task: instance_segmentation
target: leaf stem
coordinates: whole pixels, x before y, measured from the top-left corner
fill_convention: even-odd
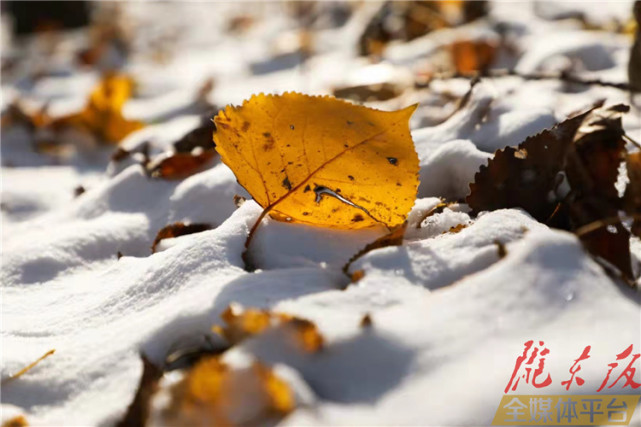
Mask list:
[[[567,72],[555,73],[521,73],[513,69],[497,69],[479,72],[469,73],[464,73],[456,72],[439,74],[432,77],[426,82],[416,82],[416,86],[419,88],[428,86],[432,80],[446,80],[456,78],[464,78],[469,79],[483,77],[489,77],[491,78],[512,76],[519,77],[526,80],[559,80],[564,82],[585,85],[592,85],[606,87],[610,87],[633,93],[636,92],[641,92],[641,89],[634,87],[627,83],[620,83],[603,81],[599,79],[585,79]]]
[[[625,133],[624,132],[623,137],[626,139],[631,143],[636,146],[636,147],[641,149],[641,143],[638,142]]]
[[[589,223],[580,227],[574,231],[574,234],[580,237],[593,232],[599,229],[610,225],[614,225],[619,223],[626,219],[641,220],[641,214],[635,214],[631,215],[626,215],[622,217],[616,216],[606,218]]]
[[[245,248],[242,254],[242,259],[245,264],[245,270],[252,273],[256,269],[254,264],[250,257],[249,248],[258,227],[266,215],[270,212],[275,205],[274,203],[263,210],[251,228],[245,242]]]
[[[4,386],[8,383],[18,378],[26,373],[33,368],[40,362],[55,352],[55,348],[47,352],[39,358],[22,369],[16,373],[9,376],[1,380],[0,385]]]

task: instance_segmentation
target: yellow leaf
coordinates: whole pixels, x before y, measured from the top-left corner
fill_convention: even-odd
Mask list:
[[[160,412],[160,425],[171,425],[206,426],[213,425],[225,426],[254,425],[273,425],[296,408],[296,398],[290,386],[269,367],[256,360],[248,367],[231,367],[217,357],[206,357],[199,360],[192,368],[187,371],[182,379],[170,385],[169,393],[170,399],[167,406]]]
[[[245,308],[236,304],[230,304],[220,317],[227,325],[223,327],[216,325],[212,329],[227,340],[230,345],[234,345],[248,338],[262,333],[271,327],[281,327],[300,349],[308,353],[315,353],[322,349],[324,340],[317,327],[314,323],[308,320],[282,313],[277,313],[255,308]]]
[[[215,117],[217,132],[214,138],[223,162],[233,170],[239,182],[267,212],[277,219],[322,226],[345,228],[363,228],[381,224],[391,227],[403,223],[415,200],[418,184],[418,159],[410,134],[408,121],[416,105],[398,111],[386,112],[355,105],[330,97],[317,97],[293,93],[279,95],[256,95],[238,107],[228,106]]]
[[[129,76],[121,74],[107,74],[99,84],[94,89],[90,95],[88,108],[100,111],[108,111],[106,110],[120,111],[128,99],[132,96],[134,88],[134,82]]]
[[[289,413],[294,409],[296,404],[294,395],[290,387],[285,381],[281,379],[269,368],[256,361],[253,367],[262,380],[264,389],[269,399],[271,408],[276,411],[285,414]]]
[[[129,134],[143,127],[143,122],[126,119],[122,114],[122,109],[125,103],[133,94],[134,82],[130,77],[120,74],[107,74],[94,89],[89,97],[88,103],[84,110],[78,113],[55,120],[52,126],[57,127],[70,126],[88,131],[104,142],[117,143]]]

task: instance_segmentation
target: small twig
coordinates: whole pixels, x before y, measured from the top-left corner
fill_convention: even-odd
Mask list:
[[[562,202],[558,202],[555,208],[545,222],[546,225],[549,225],[551,221],[557,214],[559,212],[562,205]]]
[[[637,220],[641,220],[641,214],[636,214],[632,215],[627,215],[622,217],[616,216],[603,219],[592,222],[582,226],[575,230],[574,234],[580,237],[593,232],[601,228],[611,225],[615,225],[627,219]]]
[[[9,376],[1,380],[0,385],[3,386],[12,381],[23,375],[36,366],[40,362],[55,352],[55,348],[47,352],[39,358],[16,373]]]
[[[636,146],[636,147],[641,149],[641,143],[638,142],[633,139],[628,135],[625,133],[624,132],[623,137],[626,139],[631,143]]]
[[[427,86],[433,80],[445,80],[457,78],[462,78],[469,79],[481,77],[488,77],[492,78],[512,76],[519,77],[526,80],[559,80],[564,82],[585,85],[589,85],[609,87],[631,92],[641,92],[641,89],[634,87],[627,83],[619,83],[603,81],[599,79],[584,79],[566,72],[550,74],[541,73],[537,74],[533,73],[521,73],[513,69],[497,69],[484,71],[480,73],[463,73],[457,72],[440,74],[431,78],[426,82],[417,83],[417,86]]]
[[[245,248],[242,254],[242,259],[245,265],[245,270],[249,272],[253,272],[256,268],[250,258],[249,252],[249,248],[258,227],[264,218],[275,205],[274,203],[273,205],[269,206],[263,210],[250,230],[245,243]]]

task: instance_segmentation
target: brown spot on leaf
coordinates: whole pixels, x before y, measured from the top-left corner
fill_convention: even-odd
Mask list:
[[[288,177],[285,177],[285,178],[282,182],[283,187],[288,190],[288,191],[292,189],[292,187]]]

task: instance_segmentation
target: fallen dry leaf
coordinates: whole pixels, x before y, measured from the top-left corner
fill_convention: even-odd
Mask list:
[[[215,117],[217,132],[215,136],[216,148],[222,159],[234,172],[239,182],[274,219],[339,228],[361,228],[382,224],[392,227],[403,223],[414,202],[418,185],[418,158],[409,132],[408,121],[416,106],[393,112],[385,112],[354,105],[329,97],[316,97],[287,92],[282,96],[262,95],[254,96],[239,107],[229,106]]]
[[[308,320],[281,313],[277,313],[255,308],[244,308],[237,304],[231,304],[221,315],[221,319],[225,322],[224,326],[214,326],[213,330],[227,341],[230,347],[250,337],[265,332],[268,328],[277,327],[283,329],[300,349],[308,353],[314,353],[322,349],[324,340],[315,324]]]
[[[129,134],[145,126],[142,122],[126,119],[122,114],[122,109],[126,101],[133,95],[134,82],[130,77],[122,74],[112,73],[107,73],[91,93],[87,105],[84,110],[78,113],[53,120],[49,125],[55,130],[67,127],[78,128],[96,136],[99,142],[117,143]]]
[[[556,194],[562,178],[559,173],[565,168],[566,156],[574,136],[589,111],[561,123],[550,129],[529,137],[517,147],[508,147],[496,151],[493,158],[476,173],[474,182],[470,184],[471,193],[465,199],[472,210],[472,214],[477,214],[482,211],[518,207],[523,208],[538,221],[546,223],[565,194]]]
[[[213,136],[216,130],[216,127],[210,116],[201,120],[201,125],[186,134],[173,144],[176,152],[187,153],[191,153],[195,148],[200,148],[206,151],[215,149],[215,145],[213,140]]]
[[[202,121],[201,125],[186,134],[173,144],[174,151],[161,154],[144,165],[149,175],[153,178],[160,178],[170,180],[176,180],[185,178],[201,171],[211,164],[217,154],[214,149],[215,145],[212,138],[216,129],[212,119],[208,118]]]
[[[269,425],[276,422],[292,411],[296,405],[295,395],[288,384],[269,367],[257,361],[245,368],[235,368],[222,361],[217,357],[208,357],[202,359],[191,368],[180,381],[171,385],[169,403],[159,412],[161,425],[178,425],[201,426],[221,425],[225,426],[248,425]]]
[[[163,154],[147,164],[146,168],[149,175],[153,178],[161,178],[169,180],[180,180],[192,175],[205,169],[216,156],[216,152],[212,150],[207,150],[196,154],[175,152],[171,153]]]
[[[186,224],[178,222],[166,226],[159,230],[155,238],[151,247],[151,252],[155,253],[158,245],[163,239],[179,237],[180,236],[196,233],[208,230],[213,227],[209,224],[202,223]]]
[[[631,279],[633,275],[629,245],[630,233],[618,218],[619,211],[622,206],[622,201],[615,186],[619,173],[619,167],[625,158],[625,145],[621,119],[623,114],[629,111],[629,106],[618,105],[607,108],[598,108],[591,111],[585,118],[575,135],[567,157],[566,173],[571,190],[571,194],[566,203],[570,219],[571,229],[576,230],[588,225],[602,223],[603,226],[587,232],[578,233],[584,245],[590,253],[603,259],[612,264],[622,272],[624,277]]]
[[[463,74],[468,74],[478,71],[482,72],[493,64],[496,54],[496,45],[486,40],[460,40],[451,44],[449,47],[452,57],[453,64],[456,72]]]
[[[618,176],[619,167],[625,156],[625,147],[621,118],[630,108],[624,105],[616,105],[604,109],[600,103],[593,108],[550,129],[528,138],[516,148],[510,147],[497,151],[493,159],[476,174],[474,183],[470,185],[471,192],[466,199],[474,213],[486,210],[515,207],[523,208],[539,221],[549,225],[575,232],[590,253],[616,267],[625,279],[632,279],[633,275],[629,245],[630,233],[619,218],[619,211],[626,206],[626,200],[619,197],[615,186]],[[632,195],[635,191],[633,184],[629,187]]]
[[[132,95],[134,83],[131,78],[123,74],[107,73],[91,93],[86,106],[82,111],[66,116],[55,118],[50,117],[46,112],[46,104],[41,110],[31,113],[27,112],[18,104],[13,105],[2,118],[2,125],[24,124],[35,134],[34,147],[36,151],[45,153],[64,154],[74,145],[78,147],[105,143],[116,144],[129,134],[143,127],[143,122],[128,120],[122,114],[122,109],[125,103]]]

